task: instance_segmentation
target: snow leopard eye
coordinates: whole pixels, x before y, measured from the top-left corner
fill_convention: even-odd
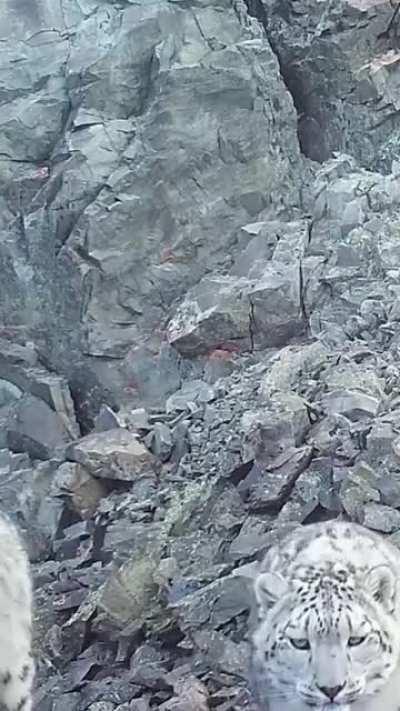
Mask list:
[[[305,651],[310,649],[310,644],[308,640],[304,638],[289,638],[290,642],[294,648],[298,650]]]
[[[353,636],[348,639],[348,646],[353,647],[361,645],[365,640],[366,638],[366,636]]]

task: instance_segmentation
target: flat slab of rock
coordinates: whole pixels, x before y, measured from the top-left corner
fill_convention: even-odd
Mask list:
[[[143,474],[153,474],[155,461],[152,454],[145,447],[133,434],[126,430],[118,428],[98,433],[91,434],[70,445],[67,450],[67,458],[82,464],[95,477],[125,481],[132,481]]]

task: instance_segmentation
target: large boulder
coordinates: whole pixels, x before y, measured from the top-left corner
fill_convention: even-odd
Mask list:
[[[122,481],[132,481],[144,475],[153,475],[155,463],[153,456],[139,440],[130,431],[119,428],[88,435],[67,447],[66,457],[81,464],[95,477],[106,479],[114,479]]]

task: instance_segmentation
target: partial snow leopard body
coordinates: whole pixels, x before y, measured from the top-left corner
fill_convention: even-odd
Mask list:
[[[299,527],[267,552],[255,582],[255,591],[260,619],[252,638],[252,676],[255,695],[262,711],[389,711],[400,711],[400,551],[386,539],[358,525],[336,521]]]
[[[13,524],[4,516],[0,515],[0,711],[31,711],[32,705],[32,687],[34,672],[34,663],[31,655],[32,595],[31,580],[28,559],[17,531]]]

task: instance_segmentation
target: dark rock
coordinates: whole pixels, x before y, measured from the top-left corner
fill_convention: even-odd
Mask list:
[[[173,605],[176,609],[178,615],[180,628],[184,631],[191,629],[200,629],[205,626],[214,629],[218,629],[229,622],[234,618],[249,610],[250,604],[249,588],[244,579],[238,576],[227,576],[212,583],[195,592],[190,593]]]
[[[28,395],[20,399],[16,405],[7,425],[7,440],[9,448],[16,452],[28,452],[32,458],[41,459],[50,459],[57,449],[63,449],[67,443],[71,441],[71,436],[59,415],[44,402],[33,396]]]
[[[100,411],[96,417],[94,422],[95,426],[95,432],[101,432],[111,430],[120,427],[120,422],[118,417],[114,411],[107,405],[103,404],[100,409]]]
[[[163,462],[167,462],[170,457],[173,445],[173,439],[171,430],[168,426],[162,423],[156,423],[151,434],[146,442],[155,456]]]
[[[256,511],[268,510],[273,511],[282,506],[299,476],[309,466],[313,452],[312,447],[305,447],[299,450],[291,449],[276,459],[274,463],[264,468],[257,463],[239,488],[243,493],[248,491],[248,503],[251,510]]]

